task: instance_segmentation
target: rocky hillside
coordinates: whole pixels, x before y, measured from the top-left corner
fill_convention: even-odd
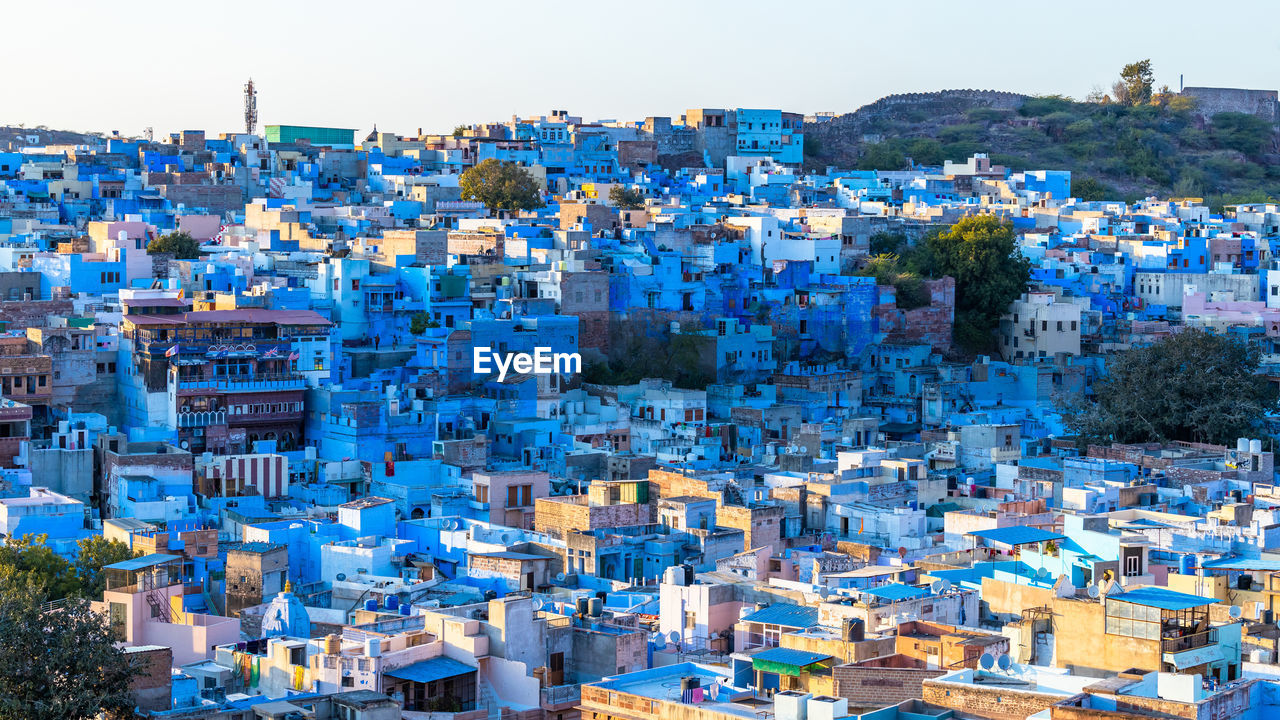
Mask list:
[[[1071,169],[1078,196],[1132,199],[1152,194],[1207,197],[1215,204],[1280,197],[1280,157],[1275,126],[1269,121],[1245,112],[1202,112],[1191,96],[1169,96],[1160,104],[1131,107],[1115,104],[1085,103],[1058,97],[1032,97],[1012,93],[977,90],[952,90],[889,96],[833,120],[805,125],[807,164],[816,168],[832,165],[865,169],[901,169],[909,160],[930,165],[949,160],[961,161],[974,152],[987,152],[994,162],[1015,169]]]

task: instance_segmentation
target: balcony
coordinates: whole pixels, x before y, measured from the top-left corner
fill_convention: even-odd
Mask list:
[[[581,699],[581,685],[577,684],[561,685],[545,687],[540,690],[542,707],[549,708],[569,704],[578,704]]]
[[[237,425],[264,423],[289,422],[295,422],[302,419],[303,413],[300,409],[296,411],[261,412],[231,412],[228,417],[231,422]]]
[[[178,428],[204,427],[211,425],[222,425],[226,424],[226,413],[222,411],[201,411],[197,412],[180,412],[176,415]]]
[[[299,374],[273,374],[241,377],[182,379],[177,381],[178,391],[253,392],[301,390],[305,388],[305,379]]]
[[[1162,638],[1162,653],[1178,653],[1218,643],[1218,628],[1210,628],[1209,630],[1179,637]]]

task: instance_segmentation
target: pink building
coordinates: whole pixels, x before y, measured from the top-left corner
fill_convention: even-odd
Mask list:
[[[240,623],[238,619],[187,612],[184,608],[185,589],[181,579],[182,556],[154,554],[105,566],[107,586],[101,603],[95,603],[95,608],[106,613],[112,628],[126,646],[163,646],[171,649],[175,666],[212,658],[215,646],[237,642],[240,638]]]
[[[473,487],[476,502],[489,504],[489,523],[513,527],[531,529],[533,525],[535,499],[548,497],[550,493],[549,474],[541,471],[521,472],[474,472]]]

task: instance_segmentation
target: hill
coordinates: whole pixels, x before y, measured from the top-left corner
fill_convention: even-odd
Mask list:
[[[993,162],[1016,170],[1065,169],[1073,172],[1073,193],[1086,199],[1135,199],[1151,195],[1207,198],[1215,205],[1280,197],[1280,151],[1274,124],[1247,112],[1201,112],[1193,95],[1161,95],[1155,104],[1132,106],[1110,103],[1080,102],[1057,96],[1035,97],[997,91],[951,90],[890,96],[829,121],[805,124],[806,164],[817,169],[829,165],[882,170],[903,169],[909,160],[919,164],[940,165],[945,160],[962,161],[975,152],[987,152]]]

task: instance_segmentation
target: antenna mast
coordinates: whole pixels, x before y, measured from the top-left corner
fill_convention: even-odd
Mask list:
[[[258,117],[256,91],[252,78],[250,78],[244,87],[244,114],[246,134],[254,134],[257,125]]]

